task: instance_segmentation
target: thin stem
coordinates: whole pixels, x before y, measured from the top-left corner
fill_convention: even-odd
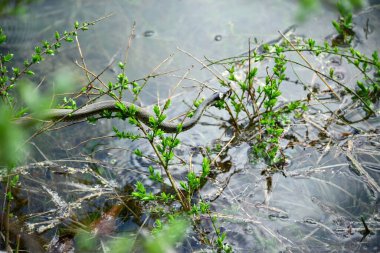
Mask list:
[[[309,67],[311,69],[314,71],[315,70],[313,66],[311,64],[302,54],[299,50],[297,50],[291,41],[279,31],[279,32],[281,35],[290,45],[297,53],[306,63]],[[328,88],[334,95],[339,101],[341,101],[340,97],[336,94],[332,88],[326,81],[319,73],[315,72],[317,75],[321,80]]]

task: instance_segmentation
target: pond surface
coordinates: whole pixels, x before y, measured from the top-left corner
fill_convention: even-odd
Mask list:
[[[380,201],[379,197],[380,171],[380,153],[379,118],[375,117],[351,127],[328,123],[328,117],[320,106],[310,107],[309,117],[304,124],[292,124],[287,131],[294,139],[282,141],[288,158],[284,174],[279,172],[270,178],[272,187],[268,189],[268,178],[261,175],[263,165],[252,163],[250,143],[240,140],[235,142],[226,121],[228,115],[221,113],[215,108],[209,108],[197,126],[180,135],[181,146],[176,155],[184,160],[185,166],[173,166],[173,175],[178,179],[185,178],[190,165],[199,169],[205,147],[213,148],[219,143],[223,145],[232,142],[222,153],[219,162],[224,171],[217,173],[213,181],[208,182],[201,191],[202,198],[211,200],[211,209],[218,217],[218,225],[227,235],[227,242],[238,252],[380,252]],[[118,70],[117,63],[124,60],[126,48],[135,22],[133,39],[128,50],[127,75],[130,80],[140,79],[154,73],[159,75],[149,80],[138,101],[142,106],[150,106],[171,96],[173,105],[168,112],[170,118],[187,111],[197,96],[207,97],[212,91],[201,88],[203,84],[219,90],[219,85],[214,76],[195,59],[224,59],[248,51],[248,38],[259,43],[270,41],[279,37],[278,31],[283,31],[295,23],[298,9],[297,1],[197,0],[124,1],[78,0],[55,1],[49,0],[30,4],[25,15],[0,18],[0,24],[10,39],[1,51],[13,51],[21,62],[33,53],[33,49],[41,40],[53,38],[55,31],[71,30],[75,21],[91,21],[112,13],[112,15],[78,36],[87,67],[95,74],[107,69],[101,77],[105,82],[115,81]],[[21,217],[42,243],[49,243],[60,227],[79,221],[91,225],[91,218],[111,208],[119,194],[129,195],[137,180],[157,191],[147,176],[147,167],[153,163],[132,153],[137,148],[147,155],[153,154],[148,142],[112,139],[112,125],[124,130],[126,122],[114,120],[101,120],[95,125],[83,123],[44,133],[35,137],[28,157],[30,162],[44,162],[23,168],[22,186],[28,191],[20,191],[15,214]],[[35,70],[39,78],[44,76],[43,87],[49,89],[59,73],[72,73],[72,81],[80,89],[87,81],[86,76],[74,61],[82,62],[75,44],[64,44],[60,53],[39,65]],[[380,48],[380,8],[372,1],[373,8],[366,6],[365,10],[354,16],[356,49],[368,55]],[[311,15],[306,22],[299,25],[294,33],[299,36],[312,37],[320,42],[335,33],[330,21],[337,18],[337,11],[325,1],[321,10]],[[129,199],[133,212],[119,212],[113,233],[138,232],[141,225],[151,226],[153,222]],[[326,56],[311,60],[319,70],[323,70],[333,66],[341,81],[352,87],[356,76],[351,67]],[[300,99],[308,93],[302,86],[289,82],[283,86],[284,100]],[[197,240],[193,230],[177,250],[181,252],[190,252],[209,249]],[[317,81],[314,73],[294,66],[294,70],[309,87],[324,85]],[[363,238],[364,227],[361,216],[372,232]],[[203,229],[205,233],[214,233],[207,224]],[[289,71],[288,79],[297,79],[297,75]],[[360,129],[355,134],[345,135],[354,129]],[[34,239],[24,239],[26,245]],[[331,136],[323,135],[327,129]],[[223,73],[222,67],[214,70]]]

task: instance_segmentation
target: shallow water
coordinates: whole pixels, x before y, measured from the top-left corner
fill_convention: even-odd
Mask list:
[[[295,136],[300,144],[285,150],[289,160],[285,170],[286,177],[279,173],[271,177],[273,188],[268,192],[266,178],[261,175],[262,165],[251,163],[249,144],[241,141],[230,146],[222,155],[223,171],[215,175],[216,182],[208,182],[201,191],[202,197],[212,199],[212,211],[219,215],[218,224],[227,234],[228,241],[237,252],[375,252],[380,250],[378,245],[380,224],[378,190],[357,171],[357,163],[379,184],[379,172],[380,146],[378,118],[353,125],[358,129],[372,130],[372,135],[357,135],[344,138],[343,134],[352,128],[335,124],[327,125],[333,135],[322,139],[320,129],[299,124],[291,126],[288,133]],[[1,50],[16,50],[18,59],[23,59],[32,53],[33,46],[45,38],[52,38],[55,31],[69,30],[75,20],[90,21],[113,12],[111,17],[99,23],[79,37],[87,66],[97,74],[113,60],[122,62],[133,22],[136,22],[135,35],[128,53],[127,74],[130,80],[145,77],[164,60],[170,58],[156,72],[165,74],[150,80],[141,97],[142,105],[151,105],[171,95],[173,99],[169,115],[173,117],[187,110],[200,90],[200,83],[185,79],[172,95],[172,90],[184,76],[218,87],[213,75],[192,58],[178,49],[183,50],[202,60],[204,56],[214,60],[237,55],[248,50],[248,37],[263,42],[278,38],[278,29],[282,31],[294,24],[297,7],[296,1],[221,1],[171,1],[121,1],[70,0],[66,1],[47,1],[30,5],[27,14],[22,17],[3,17],[0,21],[9,37],[9,43]],[[147,166],[153,165],[150,161],[135,156],[132,152],[137,148],[149,155],[152,151],[147,142],[119,140],[112,138],[90,139],[94,137],[112,135],[112,124],[124,129],[125,122],[103,120],[94,125],[84,123],[43,134],[33,140],[38,148],[32,148],[29,161],[37,161],[66,159],[64,163],[75,168],[89,167],[93,170],[100,170],[103,181],[87,170],[80,176],[76,168],[73,175],[66,171],[50,175],[50,167],[26,175],[22,182],[31,189],[20,197],[33,200],[33,205],[21,206],[17,214],[42,212],[55,207],[55,217],[66,218],[71,222],[72,217],[64,212],[66,205],[58,206],[59,198],[45,205],[54,194],[38,185],[45,185],[68,203],[85,197],[85,207],[73,207],[78,218],[82,222],[92,214],[106,210],[111,203],[106,198],[113,195],[115,187],[127,195],[131,186],[138,180],[149,186],[151,182],[147,177]],[[203,147],[215,145],[217,140],[226,143],[232,136],[225,133],[228,129],[218,117],[228,119],[215,108],[210,108],[197,126],[180,136],[182,144],[176,155],[189,159],[196,170],[200,168]],[[361,52],[369,54],[380,47],[379,7],[353,17],[358,37],[355,45]],[[64,46],[60,54],[40,65],[36,72],[48,78],[44,85],[49,86],[54,74],[64,69],[75,73],[74,79],[78,84],[86,82],[85,76],[72,62],[81,58],[73,44]],[[322,41],[334,32],[331,22],[338,15],[326,4],[320,12],[314,14],[296,29],[296,34]],[[315,59],[314,65],[323,70],[334,66],[339,79],[352,86],[357,75],[347,65],[328,57]],[[299,99],[308,93],[299,85],[289,82],[283,86],[284,100]],[[137,231],[144,217],[134,220],[130,214],[119,222],[119,231]],[[294,69],[310,87],[324,88],[310,71],[305,71],[294,65]],[[205,248],[189,236],[181,248],[184,253]],[[323,124],[327,117],[317,105],[310,113],[311,121]],[[116,64],[101,76],[106,81],[115,79]],[[359,217],[364,218],[372,233],[362,240],[363,225]],[[186,175],[179,165],[173,167],[173,176],[183,179]],[[55,227],[43,236],[48,242],[54,234]],[[100,189],[105,192],[101,197],[91,196]],[[27,219],[27,223],[40,223],[38,218]],[[316,146],[301,145],[315,140]],[[346,150],[348,140],[355,149]],[[219,187],[225,187],[221,194],[216,196]],[[41,194],[47,198],[35,202]],[[290,141],[284,140],[283,146],[290,145]],[[289,72],[290,79],[295,79],[295,75]]]

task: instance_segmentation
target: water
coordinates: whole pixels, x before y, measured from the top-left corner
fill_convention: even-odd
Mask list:
[[[357,129],[369,130],[372,134],[357,134],[346,138],[345,133],[355,131],[350,127],[327,123],[323,107],[315,106],[310,109],[310,120],[328,129],[332,136],[321,137],[321,130],[311,125],[292,125],[288,132],[294,139],[285,139],[282,145],[287,148],[288,164],[283,175],[277,172],[270,179],[262,176],[263,164],[252,164],[250,145],[242,140],[235,141],[221,154],[222,172],[218,172],[203,188],[201,193],[204,198],[212,200],[212,212],[219,217],[218,224],[227,234],[227,240],[237,252],[379,252],[378,244],[380,224],[378,191],[380,148],[378,117],[352,125]],[[207,86],[218,87],[213,75],[194,59],[219,59],[237,55],[248,50],[248,37],[263,42],[278,38],[278,30],[282,31],[294,24],[298,6],[296,1],[233,1],[132,1],[114,0],[110,1],[83,0],[79,1],[45,1],[31,4],[23,17],[3,17],[0,21],[9,37],[9,43],[1,50],[17,50],[16,59],[23,59],[33,53],[33,46],[43,39],[52,38],[55,31],[70,30],[75,20],[90,21],[109,14],[114,14],[79,36],[80,43],[88,68],[98,74],[113,60],[121,62],[135,21],[135,36],[128,51],[127,75],[130,80],[142,78],[151,73],[162,73],[150,81],[138,101],[146,107],[171,95],[174,99],[168,116],[173,117],[185,111],[200,91],[200,83],[207,82]],[[115,196],[128,195],[136,181],[140,180],[151,190],[158,191],[147,177],[147,167],[155,164],[147,159],[137,157],[131,153],[138,148],[148,155],[154,154],[145,140],[132,141],[110,139],[113,124],[125,130],[125,122],[103,120],[94,125],[85,123],[45,133],[36,137],[29,158],[31,162],[49,160],[66,166],[46,165],[29,169],[22,181],[25,191],[21,191],[16,214],[22,216],[54,209],[49,219],[58,221],[40,237],[49,243],[59,225],[59,218],[72,226],[75,220],[87,225],[86,220],[112,207]],[[228,116],[211,107],[196,127],[180,135],[182,143],[176,154],[181,157],[196,170],[200,169],[204,147],[214,147],[218,141],[223,145],[232,138],[224,121]],[[87,83],[84,73],[72,62],[81,58],[74,44],[65,44],[59,55],[37,66],[38,76],[46,76],[45,89],[50,86],[55,74],[63,69],[72,73],[75,84]],[[379,7],[354,16],[354,21],[358,37],[355,42],[357,49],[367,54],[379,48]],[[330,22],[338,15],[326,2],[321,11],[310,16],[308,20],[297,28],[296,34],[322,41],[335,32]],[[357,77],[353,69],[336,59],[326,56],[312,61],[321,70],[333,67],[339,78],[352,87]],[[117,233],[125,231],[137,231],[146,216],[140,214],[136,204],[132,204],[137,214],[119,215]],[[286,100],[302,98],[309,92],[299,85],[289,82],[282,88]],[[293,66],[303,81],[313,88],[326,89],[312,72]],[[179,250],[186,252],[205,248],[190,234]],[[32,231],[40,231],[47,226],[42,221],[48,216],[38,215],[32,219],[27,216],[26,223],[37,224]],[[116,63],[101,76],[104,81],[115,80]],[[175,178],[183,178],[187,175],[180,164],[171,168]],[[363,239],[361,233],[365,229],[359,217],[364,218],[372,233]],[[203,225],[206,232],[215,233],[208,225]],[[178,88],[173,91],[183,77],[187,77]],[[288,76],[293,80],[297,77],[289,71]],[[268,180],[272,181],[272,188],[268,190]],[[72,202],[72,213],[66,212]],[[206,88],[205,96],[211,94]]]

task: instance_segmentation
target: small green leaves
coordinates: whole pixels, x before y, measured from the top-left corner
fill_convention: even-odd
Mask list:
[[[69,109],[73,109],[73,110],[77,109],[76,101],[74,99],[70,98],[64,97],[63,100],[64,103],[63,108]]]
[[[238,81],[238,85],[239,85],[243,92],[247,91],[249,86],[248,83],[240,81]]]
[[[43,59],[41,55],[39,54],[34,54],[32,57],[32,62],[34,63],[38,63],[42,61]]]
[[[263,44],[263,51],[266,52],[270,52],[270,45],[268,44]]]
[[[80,29],[83,31],[85,31],[89,29],[89,27],[87,26],[92,25],[95,23],[90,23],[84,22],[83,24],[82,22],[82,27]]]
[[[334,21],[333,19],[332,24],[336,30],[339,34],[342,33],[342,28],[341,28],[339,23],[335,20]]]
[[[154,181],[162,183],[163,181],[163,180],[160,173],[154,170],[155,169],[151,166],[148,167],[149,173],[149,178]]]
[[[0,85],[6,87],[2,89],[0,96],[4,96],[8,94],[7,90],[14,86],[17,80],[24,74],[29,75],[34,75],[33,71],[29,69],[33,64],[37,64],[45,60],[43,55],[49,55],[53,56],[59,51],[57,51],[61,46],[61,40],[64,40],[68,42],[73,42],[73,36],[77,36],[78,34],[77,30],[81,28],[77,20],[74,24],[75,30],[70,32],[65,31],[62,36],[57,30],[54,34],[54,44],[46,40],[42,41],[40,45],[39,45],[34,48],[34,52],[30,59],[24,61],[24,69],[15,68],[11,66],[13,70],[13,76],[4,76],[0,78]],[[0,53],[0,60],[2,64],[10,62],[14,57],[12,53],[8,53],[10,54],[2,55]],[[0,27],[0,45],[6,41],[7,37],[3,32],[3,31]],[[83,23],[82,30],[86,30],[89,24],[93,25],[95,22],[90,23]],[[3,66],[1,70],[0,70],[3,75],[6,75],[6,66]],[[8,101],[12,100],[9,96]]]
[[[195,100],[194,103],[193,103],[196,108],[197,108],[203,103],[204,99],[205,98],[200,98],[202,99]]]
[[[127,84],[128,83],[128,79],[126,75],[124,73],[120,73],[117,77],[118,83],[122,85],[123,86]]]
[[[18,185],[19,181],[19,175],[16,175],[12,177],[10,182],[10,186],[12,187],[16,187]]]
[[[60,48],[61,47],[61,43],[60,42],[56,42],[54,45],[54,49],[56,50]]]
[[[194,113],[193,109],[192,111],[189,111],[186,116],[186,117],[190,118],[193,117]]]
[[[36,54],[41,54],[42,50],[39,46],[36,46],[34,51],[35,51]]]
[[[309,49],[313,50],[315,46],[315,40],[309,38],[307,42],[308,42]]]
[[[136,191],[132,192],[132,196],[136,198],[145,201],[149,201],[154,200],[157,198],[151,193],[147,193],[145,188],[143,184],[139,181],[136,184]]]
[[[196,190],[200,188],[200,180],[196,175],[194,172],[189,172],[187,176],[188,182],[188,191],[190,194],[190,190],[192,191]]]
[[[163,225],[160,219],[156,219],[154,226],[154,233],[157,233],[161,231],[163,227]]]
[[[20,69],[15,67],[12,67],[12,71],[13,71],[15,77],[19,76],[20,72]]]
[[[133,82],[132,85],[132,93],[136,96],[138,96],[142,89],[142,88],[137,82]]]
[[[375,51],[372,53],[372,58],[375,64],[377,64],[379,60],[378,53],[379,52]]]
[[[204,179],[209,175],[210,171],[210,160],[208,158],[204,157],[202,163],[202,170],[201,179]]]
[[[109,81],[107,85],[109,90],[109,91],[113,90],[114,85],[111,81],[110,82]]]
[[[220,252],[231,253],[232,251],[232,247],[225,243],[224,242],[226,238],[226,232],[225,232],[221,234],[220,231],[217,231],[218,236],[216,242],[218,248]]]
[[[47,55],[52,55],[53,56],[55,52],[55,51],[51,49],[47,49],[46,52]]]
[[[3,62],[8,62],[12,60],[14,55],[12,54],[8,54],[4,56],[3,57]]]
[[[205,214],[209,213],[210,209],[210,204],[207,203],[203,201],[201,201],[197,204],[199,205],[194,204],[190,212],[192,214],[198,215],[201,214]]]
[[[153,110],[157,118],[159,117],[161,113],[160,109],[158,105],[154,105]]]
[[[149,119],[149,123],[152,128],[157,128],[158,126],[157,120],[152,116],[150,116]]]
[[[102,113],[101,111],[100,116],[103,118],[107,118],[108,119],[112,118],[112,112],[108,110],[102,110]]]
[[[87,117],[87,122],[91,124],[94,124],[99,120],[93,116],[89,116],[91,117]]]
[[[248,79],[250,80],[254,78],[257,74],[258,69],[259,68],[255,67],[249,72]]]
[[[169,108],[171,104],[171,100],[169,99],[167,99],[163,108],[164,111],[168,109]]]
[[[138,123],[139,122],[135,119],[137,118],[132,117],[130,118],[129,118],[128,122],[132,125],[136,125],[137,127]]]
[[[333,80],[334,74],[334,69],[332,68],[330,68],[329,73],[330,78],[332,78]]]
[[[115,127],[113,127],[113,130],[116,135],[119,139],[129,139],[133,141],[138,139],[142,137],[140,135],[129,132],[120,131]]]
[[[73,38],[69,36],[67,36],[66,38],[65,36],[65,41],[68,42],[73,42]]]
[[[119,101],[115,103],[115,107],[119,109],[122,113],[127,113],[127,108],[125,104],[121,102],[120,103]]]
[[[0,26],[0,44],[2,44],[7,40],[7,36],[3,33],[3,30]]]
[[[167,203],[171,202],[175,200],[175,196],[169,193],[162,192],[160,196],[159,195],[159,199],[165,203]]]
[[[179,183],[183,190],[184,190],[188,193],[190,193],[190,189],[187,183],[183,181],[180,181]]]
[[[139,149],[135,149],[134,152],[135,155],[139,157],[142,157],[143,155],[141,150]]]
[[[26,73],[28,75],[33,76],[36,74],[31,70],[27,70]]]
[[[183,126],[182,122],[181,124],[180,122],[177,126],[176,134],[177,133],[178,133],[182,132]]]
[[[354,29],[353,31],[352,14],[352,7],[351,7],[342,1],[337,1],[337,5],[340,15],[339,19],[337,21],[335,20],[332,21],[332,24],[338,34],[334,39],[333,37],[332,43],[334,46],[339,45],[349,45],[353,39],[355,34]]]

